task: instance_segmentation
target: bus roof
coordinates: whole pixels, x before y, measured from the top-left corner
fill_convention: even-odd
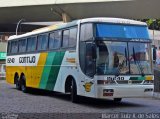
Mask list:
[[[8,40],[11,40],[25,37],[38,34],[48,32],[55,30],[61,29],[74,26],[78,24],[80,21],[80,23],[95,22],[103,22],[108,23],[121,24],[125,24],[138,25],[142,25],[147,26],[147,24],[143,22],[132,20],[128,19],[116,18],[107,18],[99,17],[97,18],[88,18],[77,20],[67,23],[62,23],[54,25],[53,25],[46,27],[34,30],[35,31],[30,32],[20,35],[16,35],[10,36]]]

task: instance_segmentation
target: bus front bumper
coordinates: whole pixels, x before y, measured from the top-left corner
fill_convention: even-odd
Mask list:
[[[106,99],[109,98],[107,99],[120,98],[127,98],[142,97],[152,97],[153,95],[154,86],[152,85],[114,85],[106,86],[101,85],[97,86],[97,94],[96,98]]]

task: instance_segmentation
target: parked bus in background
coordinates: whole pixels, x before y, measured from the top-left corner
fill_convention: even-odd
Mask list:
[[[111,99],[120,102],[122,98],[149,97],[153,95],[153,81],[154,79],[152,69],[151,40],[148,33],[148,29],[146,24],[141,22],[127,19],[113,18],[89,18],[85,19],[77,20],[69,23],[65,23],[48,27],[21,35],[13,36],[10,37],[8,42],[6,66],[6,79],[8,83],[15,84],[17,89],[26,92],[29,87],[53,91],[65,93],[71,93],[71,99],[74,103],[80,101],[78,97],[82,96],[103,99]]]

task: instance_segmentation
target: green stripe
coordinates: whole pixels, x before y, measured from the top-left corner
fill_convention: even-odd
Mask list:
[[[48,79],[52,64],[56,53],[54,52],[50,52],[52,53],[48,53],[48,54],[45,65],[43,71],[40,84],[39,86],[41,89],[45,89],[45,88],[47,84]]]
[[[55,56],[53,60],[51,68],[48,79],[46,87],[47,90],[53,90],[58,76],[61,65],[65,52],[56,52]]]
[[[145,77],[130,77],[129,81],[130,80],[145,80]]]

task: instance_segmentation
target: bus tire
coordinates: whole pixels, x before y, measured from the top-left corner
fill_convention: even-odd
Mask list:
[[[15,84],[16,85],[16,89],[21,90],[20,82],[17,80]]]
[[[23,93],[27,93],[26,80],[24,74],[21,78],[21,89]]]
[[[79,102],[77,92],[77,88],[76,83],[74,79],[72,79],[71,93],[71,101],[74,103],[78,103]]]
[[[14,80],[16,87],[16,89],[21,90],[21,84],[20,86],[19,76],[17,75],[16,74]]]
[[[122,98],[114,98],[114,102],[118,103],[122,101]]]

